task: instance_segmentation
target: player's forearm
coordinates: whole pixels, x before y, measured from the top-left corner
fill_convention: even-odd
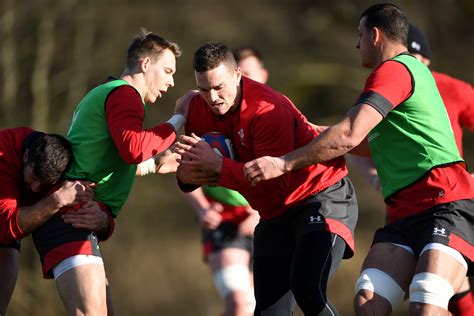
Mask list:
[[[190,204],[196,213],[197,215],[201,215],[203,213],[210,207],[210,203],[209,202],[206,198],[201,188],[200,188],[188,193],[184,193],[184,195],[186,199]]]
[[[28,234],[42,225],[47,221],[62,207],[59,201],[55,196],[55,194],[51,194],[41,200],[35,204],[31,206],[25,207],[19,207],[17,215],[18,226],[22,232],[23,236]]]
[[[312,165],[333,159],[348,152],[358,145],[361,140],[354,136],[349,126],[341,125],[336,125],[331,127],[310,142],[306,145],[281,157],[284,163],[283,170],[286,172],[293,170],[297,170]]]

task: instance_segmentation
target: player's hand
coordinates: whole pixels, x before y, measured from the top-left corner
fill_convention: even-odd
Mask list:
[[[175,106],[174,113],[180,114],[187,118],[190,101],[197,95],[200,93],[196,90],[189,90],[185,95],[179,98],[176,102]]]
[[[200,185],[198,186],[207,185],[217,185],[219,179],[219,175],[213,172],[203,171],[193,166],[181,165],[176,169],[176,176],[182,183],[187,184]]]
[[[258,223],[260,218],[257,211],[254,210],[249,207],[249,216],[243,221],[239,224],[238,229],[240,234],[246,236],[252,236],[254,233],[255,227]]]
[[[279,157],[264,156],[246,163],[244,166],[244,174],[248,181],[254,186],[260,181],[275,178],[285,173],[285,163],[283,159]]]
[[[192,166],[204,171],[214,172],[219,175],[222,168],[223,158],[217,155],[216,153],[209,144],[194,134],[190,136],[184,135],[180,136],[180,142],[176,143],[175,151],[183,157],[177,160],[182,165]]]
[[[80,229],[84,229],[99,232],[107,231],[110,225],[109,218],[106,213],[102,210],[97,202],[92,200],[90,200],[83,203],[80,209],[75,210],[71,210],[63,214],[62,217],[65,223],[72,224],[73,227]]]
[[[158,173],[162,174],[176,172],[177,168],[178,168],[179,164],[176,160],[182,157],[179,154],[172,151],[172,148],[168,148],[163,154],[159,156],[155,156],[156,169],[156,173]],[[173,144],[172,147],[174,146]]]
[[[221,212],[223,211],[223,207],[220,203],[216,203],[214,202],[210,204],[209,208],[205,210],[202,214],[199,215],[199,221],[202,227],[206,229],[214,230],[215,229],[220,225],[222,221],[222,217]]]
[[[93,199],[94,194],[93,190],[97,185],[89,181],[73,181],[65,180],[59,188],[53,193],[53,197],[56,203],[58,209],[66,206],[70,206]]]

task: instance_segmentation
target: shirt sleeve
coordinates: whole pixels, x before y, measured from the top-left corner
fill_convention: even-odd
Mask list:
[[[462,82],[459,87],[461,97],[460,99],[464,101],[464,105],[461,111],[459,119],[461,126],[466,128],[473,132],[474,132],[474,90],[472,86],[468,83]]]
[[[0,243],[5,244],[9,244],[24,237],[25,235],[18,225],[18,212],[19,204],[18,202],[20,194],[19,190],[12,180],[9,178],[7,173],[2,171],[0,178],[0,224],[2,228],[0,230]]]
[[[140,96],[136,90],[129,86],[120,86],[109,94],[105,107],[106,119],[109,131],[121,158],[129,164],[138,164],[163,151],[173,144],[176,138],[176,133],[171,124],[163,123],[149,129],[143,129],[144,109],[143,103]]]
[[[382,115],[386,117],[390,111],[410,97],[413,89],[411,74],[405,66],[397,61],[390,60],[383,63],[381,66],[374,70],[368,78],[363,92],[359,98],[356,104],[367,104],[371,106],[375,109]]]
[[[278,106],[271,104],[266,104],[259,113],[256,113],[254,120],[251,124],[250,136],[252,134],[253,142],[252,150],[255,158],[266,156],[280,156],[289,152],[295,149],[295,118],[293,113],[289,109],[282,105]],[[244,177],[243,168],[244,163],[225,158],[221,172],[221,176],[218,185],[238,191],[252,203],[252,207],[256,209],[270,208],[281,205],[283,199],[285,198],[291,173],[287,173],[274,179],[260,182],[253,188],[250,182]],[[272,199],[262,198],[271,193]],[[264,203],[264,205],[259,205],[259,203]]]

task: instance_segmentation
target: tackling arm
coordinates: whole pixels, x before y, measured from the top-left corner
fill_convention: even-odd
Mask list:
[[[255,184],[262,180],[272,179],[292,170],[297,170],[315,164],[333,159],[346,153],[360,144],[368,134],[370,130],[378,124],[384,117],[378,111],[368,104],[361,104],[352,108],[344,118],[343,120],[327,129],[305,146],[279,157],[271,157],[267,156],[252,161],[245,164],[244,172],[248,180]]]

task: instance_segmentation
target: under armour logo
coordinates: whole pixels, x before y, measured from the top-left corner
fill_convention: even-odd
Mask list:
[[[445,228],[441,228],[435,227],[434,226],[433,235],[437,235],[445,237],[447,237],[446,233],[446,229]]]
[[[309,223],[321,223],[322,221],[322,220],[321,216],[310,216],[309,219]]]

